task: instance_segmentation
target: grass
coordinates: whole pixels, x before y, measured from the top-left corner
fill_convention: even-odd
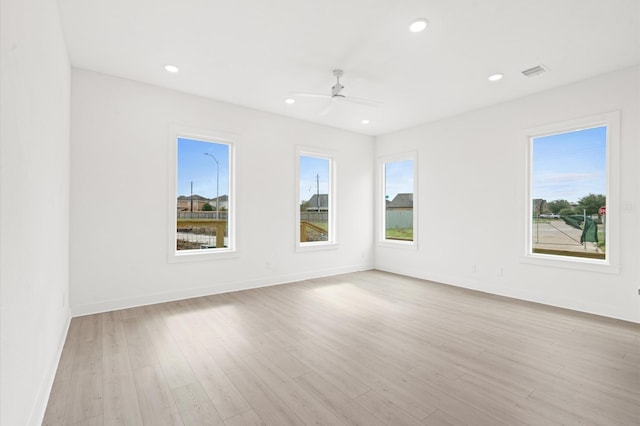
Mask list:
[[[413,228],[403,228],[401,229],[387,229],[385,235],[386,239],[395,239],[400,240],[413,241]]]
[[[318,227],[324,229],[322,230],[328,231],[328,223],[326,222],[308,222],[311,224]]]
[[[606,247],[605,234],[604,230],[599,229],[598,232],[598,242],[597,244],[598,248],[604,252],[606,252]]]
[[[534,217],[533,219],[533,223],[547,223],[551,222],[552,219],[548,218],[540,218]]]

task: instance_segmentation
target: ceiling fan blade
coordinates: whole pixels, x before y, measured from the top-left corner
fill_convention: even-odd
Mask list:
[[[297,93],[293,93],[293,96],[305,97],[318,98],[331,98],[331,95],[327,94],[307,93],[303,92],[299,92]]]
[[[379,102],[364,98],[363,98],[347,96],[343,99],[349,102],[376,108],[381,106],[381,103]]]
[[[331,97],[331,98],[324,108],[320,111],[319,115],[322,116],[324,116],[328,114],[331,110],[334,104],[334,97]]]

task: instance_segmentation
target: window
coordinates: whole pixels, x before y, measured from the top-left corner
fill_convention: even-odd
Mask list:
[[[415,153],[409,155],[381,160],[381,184],[382,188],[381,223],[381,241],[397,244],[416,245],[416,216],[417,208],[416,185],[416,157]]]
[[[615,143],[611,133],[617,134],[617,113],[549,127],[529,135],[529,185],[527,222],[528,226],[527,251],[528,255],[564,260],[597,263],[609,263],[612,246],[610,242],[611,228],[617,228],[617,216],[609,214],[612,208],[617,210],[611,203],[612,176],[611,169],[611,145]]]
[[[297,247],[318,247],[327,246],[335,243],[334,200],[333,175],[334,166],[332,158],[326,155],[298,150],[298,162],[297,166],[298,176],[297,213]]]
[[[172,210],[175,214],[170,225],[170,259],[185,258],[197,259],[199,255],[230,252],[234,250],[234,232],[233,155],[233,144],[228,140],[176,131],[172,136],[174,166],[175,166]]]

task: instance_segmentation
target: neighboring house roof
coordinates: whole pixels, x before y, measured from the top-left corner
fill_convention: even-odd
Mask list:
[[[208,201],[210,200],[206,198],[196,194],[192,195],[194,196],[188,196],[182,195],[178,197],[178,201],[189,201],[192,199],[195,201]]]
[[[319,202],[319,206],[320,210],[328,210],[328,194],[315,194],[309,199],[308,204],[307,210],[317,210],[318,208],[318,200]]]
[[[413,208],[413,193],[398,193],[391,202],[386,205],[387,208]]]
[[[222,195],[218,197],[217,198],[218,198],[220,202],[224,202],[228,201],[228,195]],[[216,197],[215,197],[210,200],[211,202],[215,202],[216,200]]]

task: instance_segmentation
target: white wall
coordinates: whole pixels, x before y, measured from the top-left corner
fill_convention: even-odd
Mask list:
[[[41,423],[70,316],[67,303],[69,252],[68,248],[70,67],[60,27],[56,0],[1,0],[1,81],[0,109],[1,113],[0,184],[0,304],[1,317],[0,425],[36,425]]]
[[[71,306],[75,315],[142,304],[371,268],[373,257],[373,169],[373,138],[282,117],[83,70],[72,70],[71,212]],[[237,258],[193,262],[167,263],[168,150],[170,123],[236,134],[237,205]],[[295,252],[295,148],[297,144],[333,150],[337,162],[339,249],[301,253]]]
[[[639,68],[632,68],[518,100],[376,138],[376,155],[381,156],[415,150],[419,157],[419,250],[413,251],[376,245],[375,266],[380,269],[508,296],[634,321],[640,322],[639,272],[638,264],[640,227],[638,207],[640,111]],[[521,136],[524,129],[617,110],[621,112],[621,153],[620,182],[621,253],[619,275],[527,264],[520,261],[524,253],[524,179],[525,153]]]

